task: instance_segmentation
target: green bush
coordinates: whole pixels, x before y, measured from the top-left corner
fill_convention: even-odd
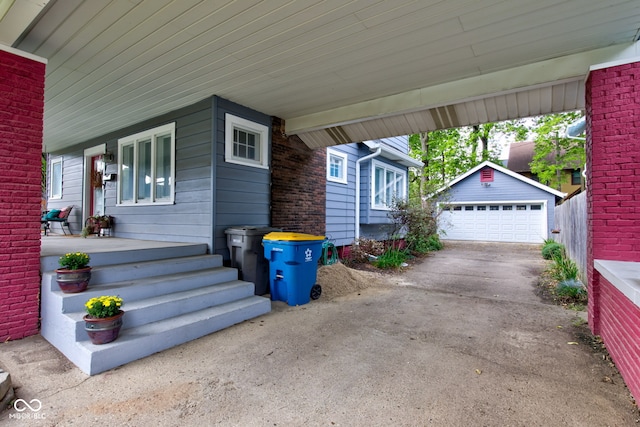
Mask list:
[[[545,244],[542,249],[542,255],[544,259],[549,260],[554,259],[560,256],[564,257],[565,253],[565,249],[563,245],[554,241]]]
[[[425,253],[433,251],[441,250],[443,247],[443,245],[439,238],[438,234],[428,235],[430,236],[408,234],[405,239],[407,246],[417,253]]]
[[[389,216],[394,226],[393,231],[394,234],[404,234],[407,249],[415,253],[425,253],[443,248],[437,235],[437,211],[432,203],[427,203],[423,206],[420,202],[401,200],[394,200]]]
[[[374,265],[379,268],[384,269],[397,268],[401,266],[407,259],[408,255],[406,251],[404,250],[392,248],[388,250],[384,253],[378,257],[376,261],[374,261]]]
[[[584,288],[575,286],[565,285],[561,285],[556,288],[556,295],[563,298],[575,299],[576,300],[580,299],[586,292]]]
[[[571,259],[563,255],[554,257],[554,261],[555,265],[552,269],[552,275],[555,279],[559,281],[576,280],[578,276],[579,270],[577,264]]]

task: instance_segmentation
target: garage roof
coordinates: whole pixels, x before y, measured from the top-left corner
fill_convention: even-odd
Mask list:
[[[472,175],[483,168],[488,167],[505,174],[530,185],[552,194],[562,199],[568,194],[564,193],[547,186],[496,164],[490,161],[485,161],[454,179],[435,193],[439,193],[453,186],[457,183]]]

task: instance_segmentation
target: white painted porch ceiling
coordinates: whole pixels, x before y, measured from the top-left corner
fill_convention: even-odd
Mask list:
[[[286,132],[298,134],[310,148],[442,128],[584,108],[584,83],[589,61],[606,58],[613,46],[629,47],[636,40],[640,19],[640,1],[634,0],[280,0],[52,0],[12,47],[48,59],[45,98],[45,150],[55,151],[193,103],[215,94],[286,121]]]

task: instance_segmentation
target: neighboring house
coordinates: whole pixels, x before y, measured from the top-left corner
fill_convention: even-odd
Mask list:
[[[485,161],[452,181],[444,188],[439,191],[443,196],[442,212],[439,218],[443,239],[540,243],[548,237],[554,223],[554,209],[556,202],[567,195],[486,160]]]
[[[224,230],[229,227],[246,225],[265,226],[270,224],[270,189],[271,117],[215,96],[187,107],[83,143],[70,149],[50,154],[48,209],[74,205],[70,225],[73,234],[79,234],[87,217],[96,214],[106,214],[115,217],[114,235],[125,238],[209,244],[209,251],[229,257]]]
[[[516,142],[509,145],[509,155],[506,166],[510,170],[518,173],[528,178],[539,181],[538,177],[531,172],[530,163],[533,161],[535,142],[531,141],[525,142]],[[574,165],[575,167],[563,169],[562,174],[562,178],[560,191],[568,194],[572,194],[581,190],[583,182],[582,169],[582,165]],[[553,161],[553,157],[551,154],[548,158],[549,163]]]
[[[394,198],[408,198],[409,167],[422,167],[422,163],[408,155],[408,137],[404,136],[334,146],[327,149],[326,220],[326,235],[337,246],[345,246],[351,244],[360,237],[379,240],[389,239],[392,231],[391,222],[388,216]]]

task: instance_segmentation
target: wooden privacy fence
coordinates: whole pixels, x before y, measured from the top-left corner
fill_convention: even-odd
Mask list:
[[[586,284],[587,274],[587,220],[586,197],[586,191],[583,192],[567,200],[560,205],[556,206],[554,212],[555,228],[561,231],[557,234],[554,234],[554,239],[565,246],[567,250],[567,255],[578,265],[581,279]]]

